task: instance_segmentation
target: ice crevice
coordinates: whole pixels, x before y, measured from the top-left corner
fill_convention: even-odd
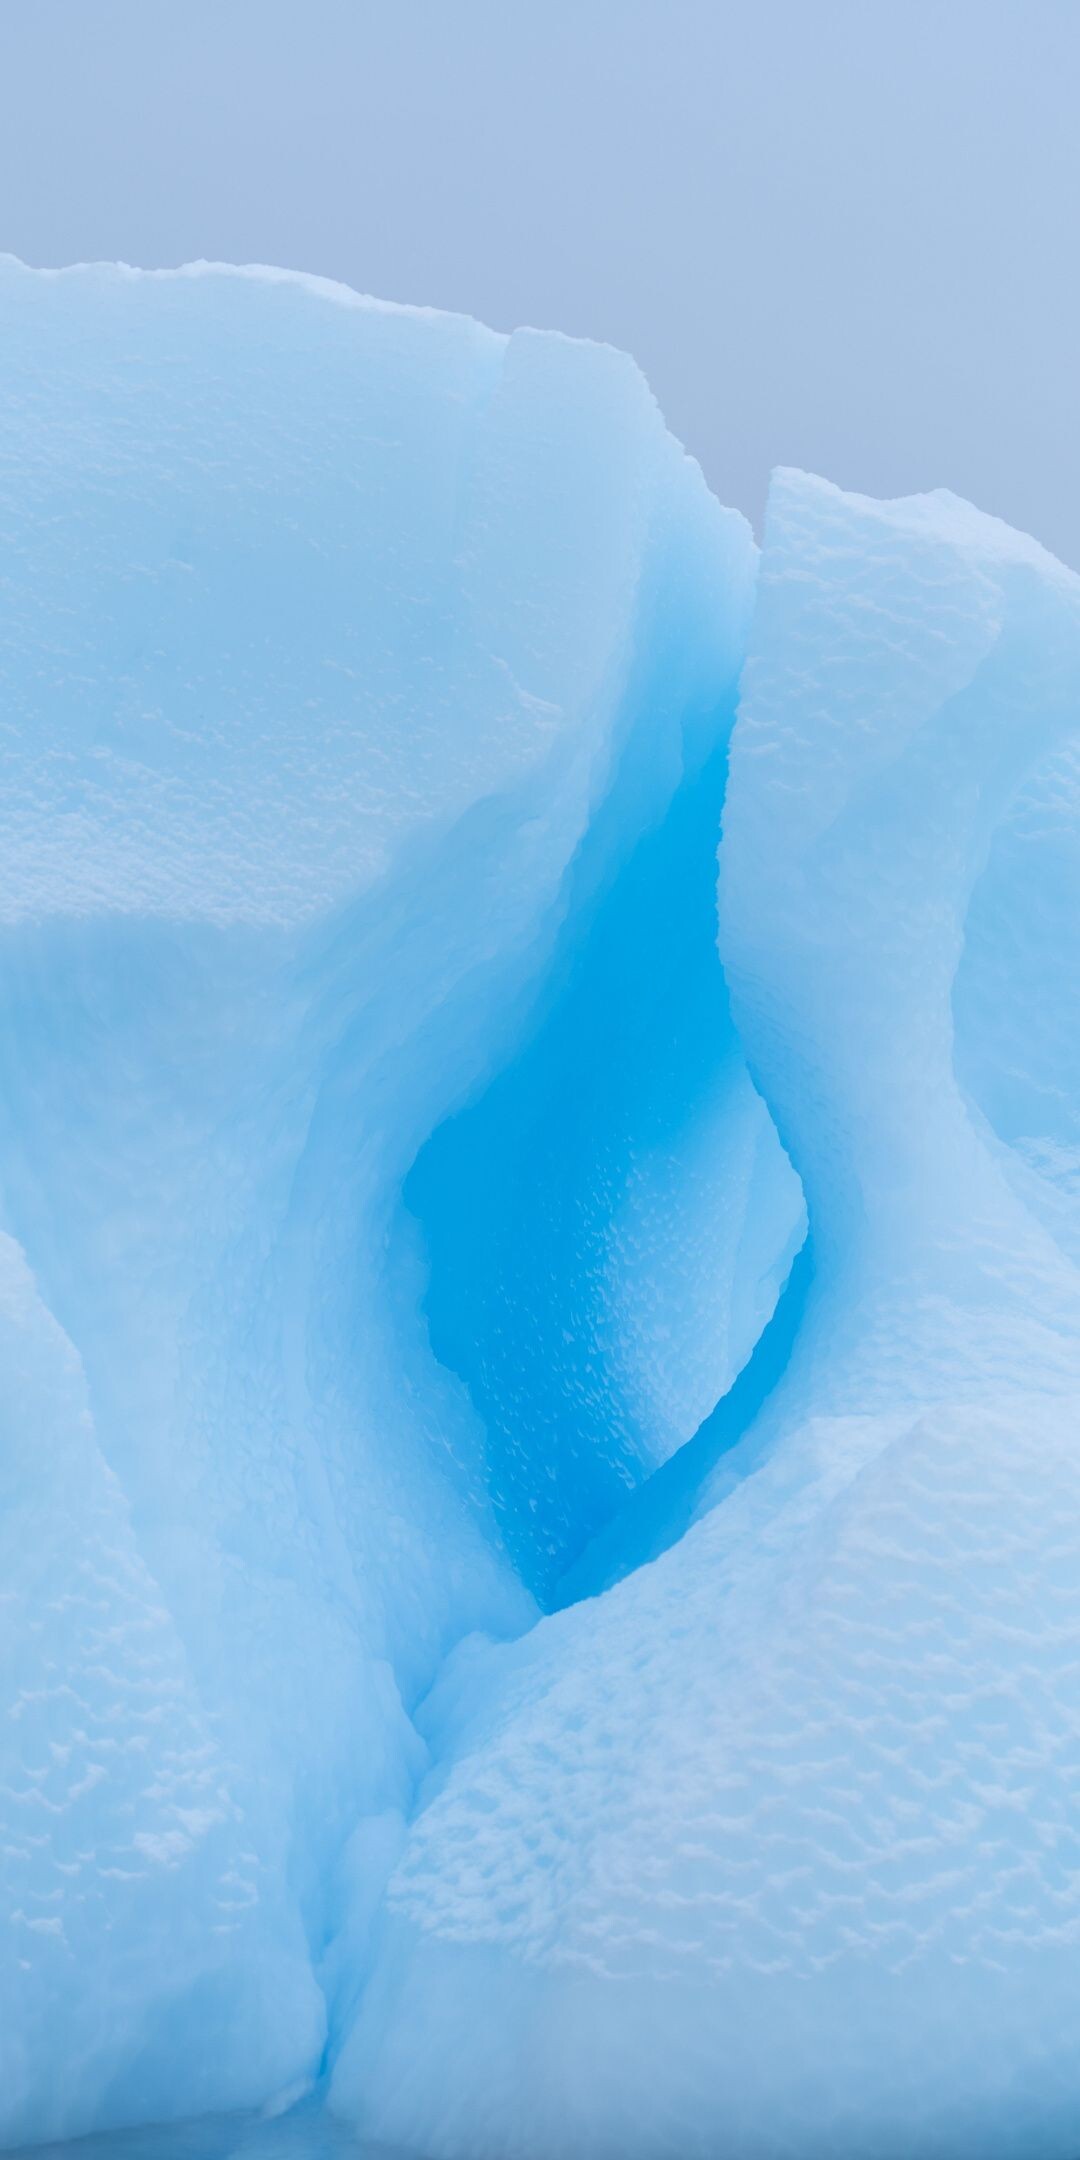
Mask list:
[[[552,1604],[561,1607],[602,1593],[635,1569],[653,1561],[676,1544],[693,1523],[719,1463],[734,1454],[783,1377],[793,1353],[813,1280],[813,1246],[807,1231],[784,1277],[774,1308],[744,1364],[694,1434],[629,1495],[618,1511],[597,1530],[559,1579]]]
[[[0,263],[0,697],[0,1472],[3,1476],[1,2145],[256,2105],[312,2084],[364,2135],[440,2160],[776,2160],[789,2151],[1072,2160],[1080,2111],[1076,2050],[1080,1324],[1078,583],[1034,544],[945,495],[879,505],[794,472],[776,475],[761,551],[672,440],[633,362],[604,348],[376,303],[284,273],[33,273]]]
[[[465,1384],[482,1424],[486,1480],[510,1557],[541,1606],[562,1601],[567,1570],[627,1506],[640,1508],[747,1361],[802,1237],[800,1191],[748,1074],[729,1008],[717,946],[715,860],[732,712],[716,714],[717,746],[677,784],[668,807],[629,851],[598,879],[595,856],[605,844],[604,818],[596,821],[570,870],[561,934],[510,1063],[428,1140],[405,1182],[405,1203],[418,1224],[428,1271],[424,1305],[433,1351]],[[670,656],[662,648],[651,658],[651,677],[671,680]],[[646,741],[656,713],[647,696],[637,723]]]

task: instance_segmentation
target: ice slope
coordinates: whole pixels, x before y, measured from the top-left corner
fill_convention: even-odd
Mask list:
[[[447,2160],[826,2156],[1071,2160],[1080,2145],[1080,1548],[1077,1131],[1080,584],[1031,543],[944,495],[879,505],[789,472],[774,483],[723,816],[719,931],[737,1034],[807,1195],[810,1243],[787,1353],[734,1446],[695,1448],[682,1539],[667,1538],[672,1462],[627,1505],[621,1581],[618,1518],[606,1530],[605,1593],[552,1614],[514,1645],[465,1644],[449,1661],[423,1715],[435,1760],[380,1920],[374,1976],[335,2070],[334,2104],[367,2129]],[[637,1566],[652,1495],[661,1514],[652,1564]]]
[[[768,1313],[802,1199],[738,1049],[713,940],[715,814],[756,569],[753,542],[671,440],[634,365],[612,351],[359,300],[339,288],[269,272],[31,272],[5,261],[0,284],[0,1392],[3,1407],[0,2142],[262,2103],[309,2080],[351,2016],[366,1970],[369,1927],[428,1756],[410,1712],[463,1634],[514,1635],[536,1615],[532,1597],[650,1463],[689,1434]],[[473,1259],[462,1324],[452,1310],[459,1194],[527,1164],[535,1129],[558,1222],[587,1194],[585,1230],[538,1244],[535,1280],[509,1284],[536,1374],[569,1313],[592,1331],[587,1401],[561,1454],[549,1395],[519,1450],[505,1360],[473,1398],[468,1333],[506,1227]],[[561,1155],[578,1001],[615,957],[622,985],[588,1051],[625,1072],[617,1151],[606,1153],[602,1087]],[[679,1046],[656,1046],[675,1013],[691,1053],[678,1107],[664,1098]],[[440,1143],[401,1199],[411,1168],[450,1115],[467,1110],[473,1138]],[[635,978],[633,940],[651,908],[653,982]],[[661,1371],[650,1345],[665,1330],[689,1350]],[[567,1273],[557,1300],[538,1289],[554,1250]],[[687,960],[666,978],[664,925]],[[502,1072],[511,1108],[490,1108]]]

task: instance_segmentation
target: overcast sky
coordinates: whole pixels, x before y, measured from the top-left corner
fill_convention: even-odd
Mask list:
[[[759,520],[770,465],[794,462],[875,494],[946,484],[1031,531],[1080,567],[1080,0],[553,0],[0,0],[0,245],[37,264],[103,257],[156,266],[200,256],[275,262],[321,272],[386,297],[467,310],[504,329],[524,321],[612,341],[636,353],[676,431],[701,461],[715,490]]]

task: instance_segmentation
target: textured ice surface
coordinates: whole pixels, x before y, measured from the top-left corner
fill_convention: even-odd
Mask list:
[[[458,1637],[527,1626],[533,1598],[635,1478],[691,1431],[770,1304],[801,1198],[736,1046],[714,941],[713,857],[722,759],[752,596],[756,550],[669,437],[635,366],[613,351],[370,303],[319,283],[266,274],[32,273],[0,269],[0,1025],[0,1409],[4,1438],[0,2134],[10,2141],[252,2104],[315,2075],[364,1978],[368,1928],[427,1757],[409,1713]],[[484,1397],[451,1316],[462,1157],[401,1187],[430,1134],[471,1099],[480,1122],[465,1185],[510,1159],[525,1169],[539,1118],[554,1216],[584,1221],[559,1247],[563,1302],[542,1300],[549,1250],[507,1292],[529,1308],[534,1373],[558,1362],[567,1316],[588,1329],[588,1399],[562,1446],[523,1465],[504,1363]],[[551,1143],[577,1081],[574,1013],[615,964],[622,987],[603,1018],[602,1055],[626,1070],[617,1150],[596,1099],[564,1161]],[[516,1094],[497,1155],[487,1087],[538,1033],[557,1053]],[[657,922],[652,985],[636,978],[634,940],[648,907],[665,909],[694,999],[675,997]],[[678,1103],[666,1091],[676,1052],[659,1041],[673,1014],[691,1049]],[[683,1335],[689,1356],[653,1366],[649,1329]],[[684,782],[694,808],[685,848],[666,811]],[[776,1186],[763,1231],[746,1222],[751,1184]],[[701,1324],[737,1279],[731,1330]],[[640,894],[637,917],[608,898],[628,881]],[[675,898],[668,907],[663,871],[682,847]],[[740,1102],[729,1129],[712,1080]]]
[[[23,2148],[16,2160],[86,2160],[408,2160],[408,2156],[357,2139],[355,2133],[321,2109],[305,2105],[282,2116],[214,2116],[162,2127],[146,2127],[108,2132],[67,2143]]]
[[[736,1448],[703,1469],[693,1528],[657,1561],[500,1649],[468,1648],[452,1660],[427,1712],[440,1760],[389,1890],[376,1975],[337,2070],[336,2099],[366,2123],[438,2154],[1025,2154],[1075,2153],[1080,2125],[1080,1685],[1079,1276],[1076,1267],[1076,789],[1068,750],[1080,686],[1080,587],[1035,547],[945,497],[879,506],[792,474],[774,489],[722,825],[720,934],[741,1042],[807,1193],[814,1272],[786,1364]],[[409,2077],[409,2044],[422,2031],[426,2075]]]
[[[1080,1480],[1079,585],[1031,543],[944,495],[881,506],[789,473],[773,487],[763,559],[670,438],[633,364],[609,350],[378,304],[281,273],[34,273],[0,264],[0,1811],[0,2144],[287,2103],[316,2085],[363,2138],[447,2160],[715,2160],[716,2155],[1075,2157],[1080,2147]],[[177,2133],[197,2151],[336,2149],[329,2126],[306,2117]]]

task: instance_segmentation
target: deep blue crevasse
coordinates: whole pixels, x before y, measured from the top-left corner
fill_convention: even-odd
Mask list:
[[[559,1579],[652,1468],[630,1404],[611,1386],[606,1238],[638,1151],[677,1145],[714,1097],[718,1072],[740,1056],[716,942],[716,851],[727,763],[726,738],[676,792],[665,816],[592,896],[568,904],[561,940],[526,1045],[475,1101],[440,1126],[422,1150],[405,1187],[406,1203],[421,1225],[430,1264],[426,1310],[433,1350],[466,1384],[484,1425],[489,1483],[511,1558],[542,1604],[564,1602]]]

